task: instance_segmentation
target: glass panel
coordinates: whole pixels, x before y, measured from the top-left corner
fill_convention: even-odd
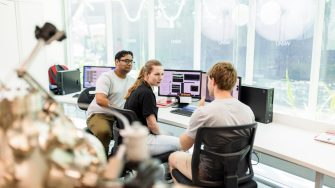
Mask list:
[[[129,50],[133,52],[135,64],[132,68],[138,70],[148,59],[148,9],[147,5],[146,0],[123,0],[121,1],[112,1],[112,26],[113,44],[114,54],[121,50]]]
[[[194,0],[155,0],[155,42],[156,58],[162,62],[165,68],[182,69],[193,69],[194,29]]]
[[[246,49],[247,39],[247,24],[249,17],[249,9],[247,0],[238,1],[232,0],[219,1],[215,0],[202,0],[202,4],[201,45],[201,70],[207,71],[211,66],[219,61],[228,61],[234,63],[240,76],[244,77],[245,75]]]
[[[264,0],[258,0],[256,10],[256,26],[254,76],[254,83],[259,86],[275,88],[274,103],[277,105],[276,108],[284,107],[294,109],[305,109],[308,104],[308,96],[310,80],[311,62],[313,41],[314,21],[314,14],[315,1],[311,0],[297,0],[293,1],[287,0],[274,0],[270,1]]]
[[[319,84],[318,99],[317,112],[319,112],[318,117],[319,119],[324,120],[328,119],[330,121],[335,121],[335,81],[335,34],[334,36],[335,30],[335,0],[330,1],[326,1],[324,20],[325,21],[324,25],[323,38],[322,53],[321,57],[320,74]]]
[[[70,43],[71,53],[71,65],[74,65],[82,67],[84,65],[107,65],[106,46],[105,9],[105,3],[100,1],[88,1],[70,1],[71,25],[70,35],[71,37]]]

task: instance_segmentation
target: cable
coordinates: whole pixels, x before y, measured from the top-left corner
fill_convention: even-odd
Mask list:
[[[256,158],[257,158],[256,163],[253,164],[252,162],[252,165],[257,165],[259,162],[259,157],[257,152],[256,151],[252,151],[252,155],[253,153]]]

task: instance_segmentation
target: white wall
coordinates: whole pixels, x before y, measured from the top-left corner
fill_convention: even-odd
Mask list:
[[[0,80],[2,82],[10,83],[14,79],[13,76],[14,73],[13,70],[19,63],[19,52],[17,40],[16,26],[15,7],[14,3],[10,1],[0,0],[0,42]]]
[[[0,0],[0,23],[1,27],[0,34],[0,41],[6,41],[0,43],[0,64],[2,68],[0,68],[0,79],[8,85],[12,87],[17,87],[18,83],[15,78],[13,69],[17,68],[20,63],[26,59],[33,49],[37,42],[34,35],[35,27],[37,25],[41,27],[45,22],[49,22],[55,25],[60,30],[64,30],[63,1],[61,0],[36,0],[16,1]],[[53,64],[66,64],[65,59],[65,42],[55,42],[43,48],[33,62],[31,67],[28,70],[33,76],[44,88],[48,89],[48,78],[47,69]]]

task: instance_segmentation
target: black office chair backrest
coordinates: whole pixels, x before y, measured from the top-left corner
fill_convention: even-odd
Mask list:
[[[113,109],[120,113],[121,114],[126,117],[126,118],[129,122],[131,125],[134,121],[138,121],[138,119],[136,113],[133,111],[128,109],[112,108]],[[125,125],[123,123],[120,119],[117,119],[117,123],[116,124],[117,128],[122,129],[124,129]]]
[[[95,96],[95,93],[94,92],[96,88],[94,87],[89,87],[91,88],[87,88],[82,91],[79,96],[77,102],[78,107],[82,110],[85,110],[86,111],[90,103],[91,103]]]
[[[125,128],[125,126],[121,120],[117,118],[116,117],[116,121],[115,126],[112,127],[113,131],[114,146],[113,147],[112,151],[112,155],[116,154],[118,147],[122,142],[122,137],[120,134],[120,130]],[[136,113],[131,110],[128,109],[112,108],[111,109],[116,111],[123,115],[128,120],[131,125],[133,122],[138,120]]]
[[[192,157],[192,178],[193,184],[197,186],[220,187],[236,187],[240,184],[251,180],[254,174],[251,163],[251,159],[253,144],[257,126],[257,123],[239,126],[215,127],[205,127],[198,129],[194,145],[194,149]]]

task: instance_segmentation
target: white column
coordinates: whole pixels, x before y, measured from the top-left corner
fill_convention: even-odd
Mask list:
[[[249,20],[248,25],[247,42],[246,61],[246,73],[245,84],[252,84],[253,80],[253,71],[254,59],[255,39],[255,35],[256,15],[256,1],[254,0],[249,0]]]
[[[201,2],[203,1],[199,0],[195,0],[197,1],[194,1],[194,13],[195,11],[194,18],[194,54],[193,56],[194,60],[193,65],[193,69],[197,70],[201,70],[201,15]]]
[[[310,74],[310,84],[309,93],[308,108],[308,112],[311,114],[315,112],[316,111],[318,92],[318,85],[320,72],[322,41],[324,22],[325,0],[318,0],[320,1],[315,1],[316,5],[316,14],[315,19],[316,17],[314,28],[313,46],[312,53],[312,58]]]

